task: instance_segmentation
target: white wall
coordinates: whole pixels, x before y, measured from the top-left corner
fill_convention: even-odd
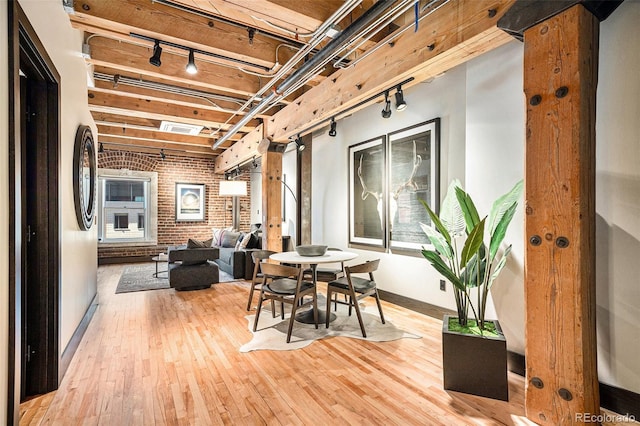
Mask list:
[[[73,30],[59,0],[21,0],[20,4],[54,64],[61,77],[60,145],[60,186],[58,190],[61,223],[60,236],[61,257],[59,347],[62,354],[97,291],[97,232],[94,226],[90,232],[80,231],[75,219],[72,176],[73,149],[76,129],[81,124],[90,124],[95,135],[96,129],[87,107],[86,67],[80,55],[82,40],[81,32]],[[8,205],[8,87],[7,0],[0,0],[0,39],[5,40],[0,45],[0,88],[0,129],[0,177],[0,196],[4,199],[3,207]],[[9,210],[5,207],[0,210],[0,247],[4,248],[0,257],[0,276],[8,278],[8,244]],[[7,401],[8,360],[7,345],[0,345],[0,401]],[[8,342],[8,315],[0,315],[0,341]],[[8,313],[8,286],[2,286],[4,290],[0,295],[0,312]],[[0,419],[7,419],[6,404],[0,404]]]
[[[494,200],[511,189],[514,184],[524,177],[525,107],[523,89],[523,45],[515,40],[508,44],[467,64],[466,111],[466,173],[465,188],[471,195],[482,217],[489,213]],[[520,353],[524,353],[524,250],[523,243],[524,227],[523,204],[522,199],[504,240],[513,246],[509,261],[491,290],[492,302],[487,307],[487,318],[499,318],[510,350]],[[518,305],[522,309],[512,309]]]
[[[640,41],[640,3],[626,1],[601,25],[599,75],[597,98],[596,143],[596,208],[597,212],[596,233],[596,265],[597,287],[596,293],[598,334],[598,368],[601,381],[640,393],[640,328],[639,323],[640,311],[640,140],[638,122],[640,115]]]
[[[8,115],[8,43],[6,42],[8,33],[8,21],[7,0],[0,0],[0,39],[4,41],[0,43],[0,81],[0,130],[0,178],[0,195],[1,203],[6,206],[9,201],[9,194]],[[7,345],[8,339],[8,332],[9,290],[7,285],[2,285],[0,293],[0,317],[0,362],[0,401],[7,401],[8,379],[8,349]],[[9,213],[7,208],[0,208],[0,259],[0,281],[7,282],[9,275]],[[7,419],[7,404],[3,402],[0,406],[0,419]]]
[[[350,145],[437,117],[441,117],[441,192],[445,191],[452,178],[464,179],[465,171],[464,142],[465,124],[465,67],[459,67],[428,83],[421,83],[403,91],[409,108],[401,112],[394,111],[390,119],[383,119],[380,113],[384,106],[378,103],[337,122],[337,136],[333,138],[328,136],[326,128],[313,134],[312,207],[312,242],[343,248],[348,247],[348,204],[347,195],[348,169],[347,150]],[[358,262],[375,258],[381,259],[377,280],[381,289],[437,305],[455,309],[451,288],[444,292],[439,290],[439,276],[422,257],[402,256],[356,249],[349,249],[359,254]]]
[[[72,171],[74,138],[78,126],[83,124],[92,126],[92,131],[96,140],[97,131],[87,105],[86,65],[80,54],[83,40],[83,32],[72,29],[69,19],[59,0],[23,0],[19,2],[61,77],[61,102],[60,125],[61,144],[60,159],[60,186],[58,190],[60,205],[61,231],[61,258],[62,270],[61,274],[60,319],[60,352],[64,350],[90,304],[97,291],[97,229],[95,225],[88,231],[80,231],[76,221],[73,193]]]
[[[417,85],[404,92],[410,108],[385,120],[380,117],[381,104],[376,104],[337,122],[337,137],[329,138],[325,129],[314,134],[313,151],[313,242],[340,247],[348,247],[347,146],[438,116],[442,118],[442,150],[441,191],[443,195],[451,178],[458,177],[472,195],[481,212],[487,212],[495,198],[508,190],[524,174],[525,101],[522,88],[523,64],[523,45],[515,41],[452,70],[434,82]],[[640,325],[640,287],[637,280],[640,274],[640,146],[637,123],[640,116],[640,27],[640,2],[624,2],[601,26],[598,94],[597,103],[597,310],[599,378],[602,382],[640,393]],[[506,239],[513,247],[511,260],[492,290],[492,309],[504,328],[510,350],[524,353],[524,292],[523,285],[524,233],[522,204],[514,217]],[[450,287],[445,294],[438,290],[439,277],[422,258],[351,249],[359,253],[358,261],[380,257],[382,261],[377,280],[381,289],[447,308],[454,308]]]

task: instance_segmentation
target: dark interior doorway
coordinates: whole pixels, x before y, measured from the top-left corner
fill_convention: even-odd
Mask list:
[[[60,77],[17,2],[9,2],[10,40],[9,64],[10,92],[10,162],[9,166],[11,227],[10,238],[10,367],[9,408],[9,422],[15,422],[18,404],[32,396],[50,392],[58,387],[59,346],[59,292],[60,278],[59,203],[58,199],[60,138],[59,133]]]

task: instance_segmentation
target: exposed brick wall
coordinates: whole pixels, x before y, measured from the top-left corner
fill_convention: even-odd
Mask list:
[[[123,257],[150,256],[166,251],[167,246],[186,243],[189,238],[204,240],[211,238],[213,227],[219,228],[232,226],[231,198],[218,196],[219,181],[224,177],[214,173],[214,160],[168,155],[164,161],[157,155],[108,150],[98,154],[98,167],[110,169],[126,169],[138,171],[154,171],[158,173],[158,245],[138,247],[98,247],[98,259]],[[205,184],[205,220],[201,222],[175,222],[175,183],[190,183]],[[240,231],[247,231],[250,226],[250,195],[250,185],[247,184],[247,197],[240,197],[240,203],[243,207],[240,213]],[[238,179],[249,181],[249,175],[245,174]]]

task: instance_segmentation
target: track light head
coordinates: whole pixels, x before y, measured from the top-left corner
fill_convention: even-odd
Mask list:
[[[258,165],[256,160],[255,157],[255,155],[252,160],[252,167],[255,169],[257,169]]]
[[[336,137],[337,133],[336,128],[337,125],[334,118],[331,119],[330,129],[328,133],[329,136],[332,137]]]
[[[104,153],[104,147],[102,141],[99,145],[98,153]]]
[[[194,49],[189,49],[188,63],[186,67],[186,72],[190,74],[195,74],[197,73],[197,69],[194,58]]]
[[[391,108],[391,102],[389,99],[389,94],[387,90],[385,93],[385,107],[381,112],[382,117],[386,119],[390,117],[392,113]]]
[[[155,43],[152,57],[149,59],[149,63],[154,66],[159,67],[161,66],[161,59],[160,59],[162,52],[162,48],[161,48],[159,40],[155,40]]]
[[[165,154],[163,149],[161,149],[160,152],[160,156],[162,160],[165,160],[166,158],[166,154]]]
[[[300,135],[299,134],[295,142],[297,146],[298,151],[300,152],[304,151],[305,147],[306,147]]]
[[[407,106],[403,96],[403,92],[401,86],[398,86],[398,87],[397,91],[395,95],[396,105],[396,110],[399,111],[403,111]]]

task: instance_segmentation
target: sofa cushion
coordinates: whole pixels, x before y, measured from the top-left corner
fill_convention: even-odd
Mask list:
[[[187,248],[207,248],[212,246],[213,239],[205,240],[206,241],[201,241],[193,239],[189,238],[191,239],[188,239]]]
[[[257,234],[256,232],[252,232],[247,235],[249,235],[249,239],[246,244],[244,248],[247,249],[253,249],[260,248],[260,239]]]
[[[220,246],[226,248],[235,248],[238,239],[240,235],[240,233],[236,232],[226,231],[222,234]]]

